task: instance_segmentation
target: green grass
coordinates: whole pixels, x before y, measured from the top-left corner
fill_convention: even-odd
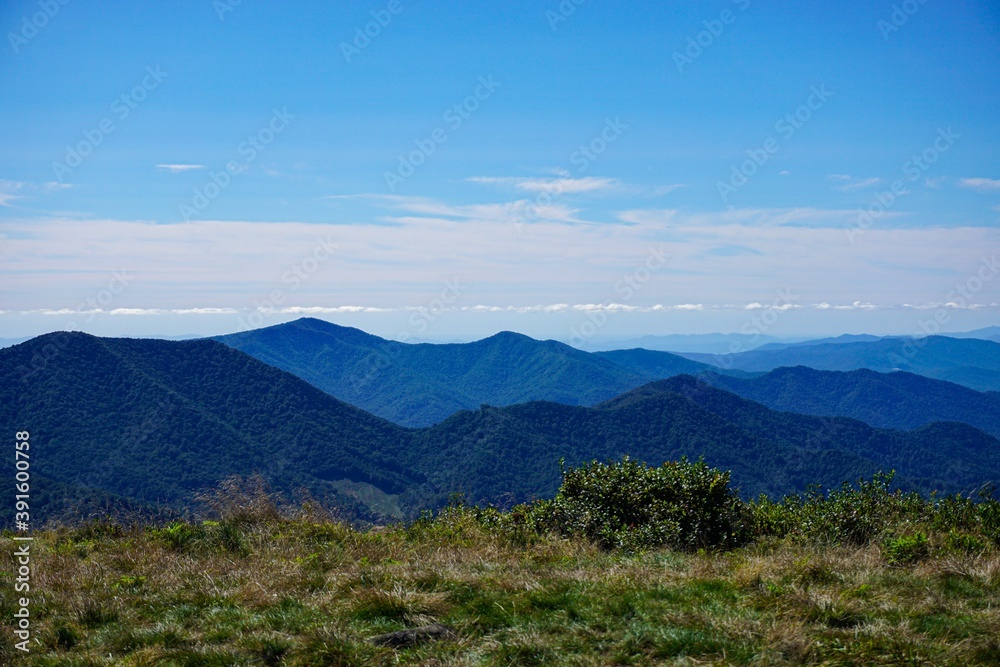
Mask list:
[[[564,473],[565,483],[556,499],[502,511],[457,505],[409,524],[359,531],[307,506],[296,510],[282,505],[259,484],[230,480],[209,500],[217,520],[128,528],[101,522],[39,531],[32,543],[32,651],[26,655],[13,649],[15,544],[9,532],[0,537],[0,614],[7,636],[0,646],[0,664],[237,666],[524,665],[1000,665],[1000,503],[957,498],[931,499],[889,491],[890,476],[827,493],[745,504],[727,489],[727,477],[700,463],[679,462],[654,469],[627,461],[612,465],[596,464]],[[440,622],[455,630],[452,636],[406,649],[379,648],[367,640],[377,634]]]
[[[282,518],[157,529],[103,529],[95,525],[39,531],[33,544],[32,625],[37,641],[27,656],[11,649],[13,540],[1,537],[3,632],[0,665],[285,665],[707,665],[996,665],[1000,659],[1000,557],[995,546],[950,538],[948,531],[928,532],[916,559],[902,557],[879,540],[863,545],[839,545],[792,538],[766,538],[727,552],[646,551],[630,555],[600,549],[590,542],[543,534],[526,541],[482,525],[473,512],[459,509],[414,525],[360,532],[341,524]],[[458,631],[454,638],[398,651],[365,642],[377,633],[441,621]]]

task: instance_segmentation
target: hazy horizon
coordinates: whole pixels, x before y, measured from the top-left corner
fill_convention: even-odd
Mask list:
[[[436,337],[412,335],[406,329],[394,332],[391,328],[382,333],[354,325],[335,322],[325,318],[315,318],[335,325],[355,328],[381,338],[409,343],[424,343],[441,344],[474,342],[505,332],[519,333],[540,340],[555,340],[586,351],[596,351],[619,348],[620,343],[632,343],[639,344],[648,339],[652,349],[672,349],[663,345],[665,340],[678,341],[673,351],[683,352],[704,350],[714,339],[725,340],[741,340],[741,349],[749,350],[771,342],[793,342],[862,335],[885,336],[913,336],[915,332],[876,334],[864,331],[844,332],[830,334],[778,335],[755,333],[751,327],[746,331],[724,331],[689,333],[675,333],[665,332],[636,335],[605,333],[588,337],[534,335],[529,332],[510,329],[499,329],[485,333],[460,336],[444,334]],[[231,334],[290,323],[302,318],[292,317],[249,329],[218,330],[205,333],[144,333],[125,331],[102,331],[101,327],[88,326],[40,331],[29,335],[0,337],[0,347],[50,333],[67,330],[82,331],[96,336],[177,340],[194,339]],[[973,330],[943,331],[939,335],[961,335],[973,333],[990,327]],[[691,340],[689,345],[683,345],[684,338]],[[927,334],[916,332],[917,337]]]

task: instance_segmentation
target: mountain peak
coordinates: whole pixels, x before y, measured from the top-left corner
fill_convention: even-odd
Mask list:
[[[481,341],[506,342],[540,342],[528,336],[517,332],[505,330],[483,339]]]

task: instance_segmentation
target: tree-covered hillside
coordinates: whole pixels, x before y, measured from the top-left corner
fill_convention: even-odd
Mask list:
[[[817,370],[799,366],[777,369],[759,377],[748,379],[716,374],[707,374],[699,376],[711,384],[777,410],[824,416],[847,416],[881,428],[912,429],[937,421],[955,421],[969,424],[1000,438],[1000,392],[979,392],[960,385],[904,372],[880,373],[866,369],[842,372]]]
[[[340,401],[302,380],[213,340],[181,341],[110,339],[72,333],[47,335],[0,351],[0,421],[19,431],[30,431],[35,519],[66,510],[67,503],[100,508],[117,502],[142,511],[183,510],[193,493],[230,476],[259,473],[280,491],[304,490],[354,517],[417,515],[422,508],[438,506],[456,491],[472,501],[503,504],[552,494],[559,482],[559,459],[573,464],[628,455],[654,465],[686,455],[730,471],[743,495],[790,493],[816,483],[827,487],[894,468],[902,485],[925,491],[963,491],[1000,478],[1000,442],[981,431],[958,423],[935,423],[909,433],[877,429],[852,419],[812,417],[776,411],[685,375],[648,384],[591,408],[545,401],[461,411],[433,427],[407,430]],[[455,362],[467,369],[473,357]]]
[[[684,354],[688,358],[715,365],[727,370],[769,371],[779,367],[800,365],[822,370],[848,371],[865,368],[881,372],[904,371],[959,384],[980,391],[1000,391],[1000,343],[988,340],[951,338],[944,336],[928,336],[920,339],[906,338],[884,338],[869,342],[829,343],[810,345],[793,345],[778,349],[761,349],[729,355]]]
[[[49,479],[143,502],[174,505],[190,498],[193,492],[234,474],[262,473],[286,490],[303,487],[322,497],[334,494],[330,481],[349,479],[373,484],[392,494],[419,483],[419,477],[383,456],[380,442],[406,437],[403,429],[339,401],[294,377],[211,340],[177,342],[124,339],[104,339],[80,333],[55,333],[0,351],[0,423],[31,433],[31,471]]]
[[[303,318],[292,322],[243,333],[220,336],[219,341],[295,375],[338,398],[404,426],[425,426],[440,422],[461,409],[474,409],[483,404],[503,406],[535,400],[548,400],[573,405],[593,405],[649,381],[685,372],[691,373],[712,368],[665,352],[660,354],[675,360],[678,367],[667,376],[661,367],[651,372],[636,370],[599,355],[584,352],[555,341],[539,341],[520,334],[505,332],[467,344],[403,344],[313,318]]]

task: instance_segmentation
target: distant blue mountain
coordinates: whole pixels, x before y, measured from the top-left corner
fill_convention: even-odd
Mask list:
[[[773,409],[813,415],[850,417],[881,428],[913,429],[938,421],[964,422],[1000,438],[1000,393],[976,391],[960,385],[904,372],[881,373],[865,369],[850,371],[824,371],[798,366],[779,368],[764,375],[750,379],[711,374],[701,376],[706,382]]]
[[[869,342],[825,343],[789,346],[779,349],[756,350],[728,355],[683,354],[687,358],[728,370],[734,369],[753,372],[766,372],[782,366],[805,366],[821,370],[847,371],[865,368],[881,372],[904,371],[958,384],[981,391],[1000,391],[1000,343],[973,338],[959,339],[942,336],[930,336],[921,339],[903,338],[883,338]]]
[[[442,421],[459,410],[477,408],[482,404],[504,406],[534,400],[547,400],[573,405],[593,405],[660,377],[711,370],[711,366],[666,353],[658,353],[674,363],[673,371],[661,374],[663,363],[656,373],[638,372],[599,355],[590,354],[555,341],[539,341],[517,333],[503,332],[479,341],[459,344],[407,344],[386,340],[354,328],[338,326],[322,320],[305,318],[292,322],[242,333],[220,336],[214,339],[299,377],[339,399],[404,426],[425,426]]]

